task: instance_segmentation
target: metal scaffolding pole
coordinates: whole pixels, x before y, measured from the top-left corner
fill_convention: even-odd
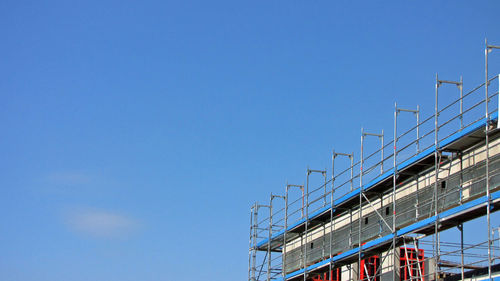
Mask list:
[[[361,270],[360,265],[362,254],[362,205],[364,188],[363,187],[363,174],[364,156],[363,152],[364,146],[364,141],[365,137],[369,136],[373,136],[378,137],[381,141],[381,160],[380,164],[381,168],[380,174],[383,174],[383,168],[384,152],[383,154],[384,146],[384,134],[383,129],[381,133],[382,134],[366,133],[363,128],[361,128],[361,137],[360,160],[360,187],[359,198],[358,221],[358,275],[360,275]]]
[[[256,256],[256,251],[254,247],[254,246],[256,242],[256,227],[254,221],[255,221],[256,213],[256,207],[257,203],[256,203],[251,207],[250,212],[250,226],[249,257],[248,276],[248,280],[253,281],[255,280],[255,272],[254,268]]]
[[[396,119],[399,114],[399,113],[404,112],[412,113],[415,115],[416,119],[416,148],[417,154],[420,150],[419,145],[419,138],[420,140],[419,131],[419,105],[417,105],[417,109],[415,110],[410,109],[398,108],[396,106]]]
[[[392,228],[392,246],[391,246],[393,253],[393,280],[396,280],[397,273],[396,272],[396,249],[395,251],[396,245],[396,199],[395,192],[396,194],[397,164],[397,103],[395,103],[394,120],[393,148],[393,177],[392,200],[393,209]]]
[[[383,174],[384,151],[384,132],[382,129],[381,134],[368,133],[364,132],[364,128],[361,128],[361,147],[360,174],[360,188],[363,184],[363,178],[364,170],[363,172],[364,166],[364,157],[363,152],[364,142],[364,138],[368,136],[373,136],[378,137],[381,141],[381,147],[380,152],[381,150],[380,174]]]
[[[434,113],[435,125],[434,132],[435,140],[434,155],[435,159],[434,180],[435,180],[434,187],[434,201],[435,213],[434,211],[435,219],[435,223],[434,238],[435,242],[434,244],[435,258],[434,263],[435,261],[435,273],[434,271],[435,281],[438,277],[438,273],[439,255],[440,255],[439,250],[439,240],[438,227],[439,229],[438,204],[439,200],[438,196],[438,192],[439,168],[438,169],[439,161],[438,132],[439,129],[438,120],[439,113],[438,108],[438,93],[439,83],[438,74],[436,73],[435,98],[435,115]]]
[[[440,80],[438,78],[437,82],[437,86],[438,88],[444,84],[447,84],[456,85],[459,90],[460,97],[459,102],[460,100],[460,113],[459,117],[460,123],[460,130],[464,129],[463,128],[463,78],[464,77],[460,76],[460,81]]]
[[[460,81],[440,80],[436,72],[435,97],[435,116],[434,114],[435,124],[434,132],[435,140],[435,146],[434,155],[435,159],[434,194],[434,198],[435,230],[434,234],[435,266],[435,277],[437,280],[438,274],[438,268],[440,257],[440,244],[439,221],[439,202],[438,187],[439,183],[440,161],[441,152],[439,146],[439,106],[438,102],[439,92],[439,87],[445,84],[450,84],[455,85],[459,88],[460,94],[460,111],[459,115],[460,123],[460,130],[464,129],[463,128],[463,80],[461,75]]]
[[[267,270],[267,281],[271,281],[271,276],[272,266],[271,264],[272,260],[271,241],[273,230],[273,200],[276,198],[280,198],[285,199],[285,196],[275,195],[271,193],[270,197],[269,212],[269,223],[268,240],[267,255],[268,259]]]
[[[500,46],[488,45],[486,38],[485,41],[485,98],[486,120],[487,120],[485,129],[486,163],[486,185],[487,207],[487,216],[488,238],[488,275],[491,280],[492,275],[491,268],[492,264],[491,255],[491,232],[490,234],[491,224],[490,218],[491,198],[489,184],[489,121],[490,123],[488,105],[489,101],[489,97],[488,86],[489,82],[488,75],[488,53],[495,49],[500,49]]]
[[[460,231],[460,235],[461,243],[460,241],[461,257],[461,277],[463,281],[465,277],[464,266],[464,246],[463,223],[462,223],[457,226],[457,227]]]
[[[269,227],[268,232],[267,255],[268,259],[267,270],[266,278],[267,276],[267,281],[271,280],[270,276],[271,274],[271,242],[272,234],[273,214],[273,205],[272,207],[273,199],[273,195],[272,192],[270,196],[269,211]]]
[[[461,74],[460,79],[460,87],[459,85],[460,93],[460,126],[461,131],[463,128],[463,78]]]
[[[251,241],[252,239],[251,246],[251,259],[249,271],[250,271],[249,276],[250,276],[249,280],[253,281],[257,280],[255,276],[256,270],[256,262],[257,250],[255,246],[257,242],[259,225],[258,227],[258,212],[261,207],[265,207],[269,208],[271,206],[267,205],[260,205],[256,202],[252,208],[251,207],[251,211],[254,213],[250,216],[253,222],[251,228],[252,236]]]
[[[305,191],[306,198],[306,202],[305,206],[306,212],[305,218],[306,218],[305,222],[304,243],[304,257],[303,259],[304,263],[303,265],[304,269],[303,280],[306,281],[307,277],[307,237],[308,233],[309,215],[309,177],[311,173],[321,173],[326,179],[326,170],[311,170],[308,166],[306,176],[306,193]],[[326,189],[326,183],[325,185],[325,191]]]
[[[303,218],[304,200],[304,185],[300,185],[288,184],[288,182],[287,182],[285,190],[285,215],[284,224],[283,245],[283,259],[282,274],[284,281],[286,276],[286,272],[287,260],[286,262],[287,251],[286,246],[287,240],[286,234],[287,236],[288,222],[288,207],[289,190],[291,187],[295,187],[300,188],[300,189],[302,193],[302,216]]]
[[[332,264],[332,259],[333,255],[332,251],[333,235],[334,228],[333,224],[333,214],[334,202],[334,198],[335,184],[334,186],[335,178],[335,168],[334,170],[335,164],[335,160],[336,154],[334,148],[332,151],[332,170],[331,187],[330,202],[331,200],[330,211],[330,227],[329,256],[330,260],[329,261],[329,272],[330,278],[331,280]]]
[[[287,260],[286,262],[287,251],[286,246],[287,242],[286,237],[288,226],[288,192],[289,186],[287,181],[285,188],[285,201],[284,222],[284,228],[283,239],[282,254],[283,256],[282,261],[283,259],[282,268],[282,276],[283,280],[286,280],[286,272]]]
[[[326,199],[327,193],[327,171],[326,167],[323,174],[324,178],[324,196],[323,194],[324,199],[324,203],[323,207],[325,207],[327,204],[327,197]]]
[[[331,196],[330,219],[330,236],[329,255],[330,259],[329,268],[329,275],[331,280],[332,269],[333,270],[331,261],[333,257],[332,247],[333,241],[333,232],[335,228],[333,217],[333,212],[335,207],[334,202],[335,184],[334,186],[335,180],[335,159],[339,156],[341,156],[348,157],[350,161],[350,166],[351,176],[350,180],[351,184],[351,190],[352,192],[353,170],[353,153],[350,154],[342,153],[335,152],[335,150],[333,150],[332,155],[332,168],[331,191]]]

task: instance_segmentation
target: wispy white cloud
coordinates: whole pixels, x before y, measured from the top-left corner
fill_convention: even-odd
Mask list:
[[[53,172],[47,175],[45,180],[52,184],[61,185],[76,185],[90,183],[91,179],[89,175],[85,173],[76,171],[62,171],[58,172]]]
[[[81,208],[68,212],[66,218],[66,222],[70,229],[78,233],[97,238],[121,238],[126,237],[133,233],[137,228],[139,224],[136,220],[125,215],[110,211],[85,208]]]

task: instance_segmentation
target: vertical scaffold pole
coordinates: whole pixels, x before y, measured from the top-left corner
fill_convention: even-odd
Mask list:
[[[252,240],[253,238],[252,244],[255,248],[257,238],[258,230],[258,203],[256,202],[253,208],[253,235]],[[256,268],[255,269],[256,263],[256,249],[254,248],[253,247],[252,252],[252,259],[251,276],[251,280],[254,281],[256,280],[255,276],[255,272]]]
[[[336,155],[335,150],[332,150],[332,168],[331,189],[331,194],[330,199],[331,203],[330,208],[330,221],[329,250],[329,273],[330,279],[331,281],[332,267],[332,263],[333,253],[332,251],[333,235],[334,228],[333,223],[334,202],[334,198],[335,184],[334,186],[335,178],[335,161]]]
[[[417,122],[416,133],[417,136],[416,141],[416,153],[418,154],[420,151],[420,147],[419,143],[420,139],[419,129],[420,127],[420,123],[419,119],[420,111],[419,105],[417,105],[416,116],[416,124]]]
[[[458,225],[458,229],[460,230],[461,246],[461,274],[462,280],[465,280],[464,263],[464,246],[463,223],[462,223]]]
[[[435,257],[434,261],[435,263],[435,269],[434,276],[436,281],[438,277],[439,249],[439,244],[438,225],[439,221],[438,214],[438,180],[439,174],[438,176],[439,171],[438,167],[439,163],[438,132],[439,129],[438,124],[438,114],[439,116],[438,107],[438,94],[439,82],[438,75],[436,72],[435,96],[435,125],[434,132],[435,138],[434,145],[435,169],[434,181],[435,179],[434,188],[434,197],[435,213],[434,211],[435,219],[434,243]]]
[[[383,174],[384,170],[384,139],[384,131],[383,128],[380,136],[381,142],[381,167],[380,167],[381,169],[380,174]]]
[[[334,200],[335,186],[335,159],[339,156],[344,156],[349,158],[350,162],[350,171],[351,175],[350,182],[351,186],[350,189],[352,192],[353,176],[353,153],[349,154],[345,153],[338,153],[333,150],[332,155],[332,168],[331,191],[331,197],[330,220],[330,264],[329,268],[330,272],[330,278],[331,280],[331,275],[333,268],[332,269],[333,263],[332,265],[333,253],[333,232],[335,229],[335,225],[333,217],[333,213],[335,210]]]
[[[327,199],[326,197],[328,192],[327,191],[327,172],[326,174],[327,169],[325,168],[324,172],[322,174],[324,178],[324,203],[323,207],[325,207],[327,204]]]
[[[488,45],[486,38],[485,41],[485,86],[486,120],[485,136],[486,156],[486,186],[487,208],[487,216],[488,238],[488,275],[491,280],[492,275],[491,266],[492,266],[491,247],[491,221],[490,217],[491,209],[491,197],[489,185],[489,126],[490,120],[488,106],[489,98],[488,85],[489,87],[488,70],[488,53],[494,49],[500,49],[500,46]],[[499,93],[500,91],[500,74],[499,76]],[[500,100],[500,92],[499,94],[499,102]],[[500,110],[500,103],[499,105],[499,112]]]
[[[438,115],[439,117],[438,94],[438,90],[441,85],[445,84],[449,84],[456,85],[459,89],[460,93],[460,97],[459,101],[460,109],[459,117],[460,121],[460,130],[464,129],[463,128],[463,79],[461,75],[460,81],[441,80],[438,79],[438,75],[436,72],[435,97],[435,163],[435,188],[434,192],[435,208],[435,232],[434,239],[435,259],[436,267],[435,278],[437,278],[437,271],[440,260],[440,244],[439,221],[439,210],[438,212],[439,204],[439,197],[438,186],[439,182],[440,158],[441,154],[439,146],[439,140],[438,136],[439,130]]]
[[[271,193],[270,197],[269,212],[269,225],[268,240],[268,244],[267,253],[268,257],[267,276],[267,281],[271,280],[272,267],[272,263],[271,265],[272,259],[271,242],[274,224],[273,223],[273,202],[275,198],[280,198],[285,199],[285,196],[275,195]]]
[[[354,153],[351,153],[350,158],[350,191],[353,191],[354,185],[353,187],[354,177]]]
[[[380,150],[381,154],[380,169],[380,174],[383,174],[384,170],[383,164],[384,160],[384,130],[381,131],[381,134],[369,133],[364,132],[364,130],[362,127],[361,140],[361,158],[362,156],[360,169],[362,173],[364,168],[363,165],[364,165],[363,152],[364,138],[367,136],[371,136],[378,137],[381,142],[381,146]],[[360,177],[360,185],[362,185],[362,180]]]
[[[283,238],[283,263],[282,270],[283,280],[286,280],[286,272],[287,260],[287,256],[286,251],[287,253],[286,245],[287,241],[288,219],[288,214],[289,190],[291,187],[295,187],[300,188],[302,196],[302,215],[301,219],[303,217],[304,199],[304,185],[300,185],[290,184],[287,182],[285,190],[285,224]]]
[[[463,127],[463,78],[461,74],[460,78],[460,82],[459,86],[460,92],[460,128],[462,131]]]
[[[309,202],[309,180],[310,170],[308,166],[306,174],[306,189],[305,194],[306,200],[305,207],[306,211],[305,218],[305,223],[304,242],[304,250],[303,267],[304,271],[303,276],[303,280],[306,281],[307,277],[307,242],[308,228],[309,220],[308,216]]]
[[[284,226],[282,254],[283,256],[282,273],[282,277],[284,281],[286,280],[286,273],[287,259],[286,261],[287,251],[286,246],[287,242],[286,238],[288,227],[288,191],[289,187],[288,185],[288,181],[286,182],[285,191],[285,208],[284,213],[285,211],[284,218]]]
[[[488,86],[489,82],[488,75],[488,59],[489,47],[486,38],[485,41],[485,47],[486,45],[485,52],[485,111],[486,109],[485,116],[486,120],[485,135],[486,164],[486,186],[487,208],[487,221],[488,243],[488,276],[491,281],[492,276],[491,267],[491,239],[490,212],[490,208],[491,202],[489,184],[489,120],[489,113],[488,107],[489,99]]]
[[[249,245],[249,252],[248,271],[248,280],[251,281],[252,279],[251,280],[252,274],[251,276],[252,270],[252,263],[253,245],[253,210],[254,206],[253,205],[250,209],[250,226]]]
[[[361,127],[361,138],[360,159],[360,185],[359,190],[358,223],[358,255],[357,274],[359,279],[361,276],[361,259],[362,247],[361,242],[362,234],[361,236],[362,230],[361,231],[362,223],[361,225],[362,218],[362,197],[363,187],[362,183],[363,173],[363,166],[364,160],[363,153],[364,131],[363,127],[362,129]]]
[[[393,236],[392,241],[393,259],[392,264],[393,262],[393,280],[396,280],[396,270],[397,272],[396,265],[396,189],[397,167],[397,103],[395,103],[394,120],[393,148],[393,180],[392,201],[393,209],[392,228],[392,232]]]
[[[489,124],[490,120],[488,107],[489,97],[488,88],[489,84],[488,73],[488,53],[494,49],[500,49],[500,46],[488,45],[486,38],[485,40],[485,77],[486,115],[487,124],[486,125],[486,183],[487,205],[487,214],[488,236],[488,273],[491,280],[491,268],[492,264],[491,251],[491,232],[490,234],[491,226],[490,216],[491,210],[491,196],[489,186],[489,134]],[[500,90],[500,74],[499,76],[499,92]],[[500,101],[500,92],[499,94],[499,103]],[[497,127],[499,126],[500,122],[498,122]],[[499,104],[499,112],[500,110],[500,102]]]
[[[349,237],[348,241],[349,243],[349,247],[352,247],[352,241],[353,233],[352,229],[353,227],[353,223],[352,214],[353,216],[352,208],[349,208],[349,220],[350,218],[349,227]],[[354,153],[352,153],[350,159],[351,159],[350,178],[350,191],[353,191],[354,187]],[[350,266],[349,269],[349,280],[351,280],[352,276],[352,266]]]
[[[267,259],[268,257],[267,264],[267,272],[266,277],[267,275],[267,281],[271,280],[271,253],[271,240],[272,236],[273,218],[273,195],[272,192],[270,196],[269,211],[269,225],[268,234],[267,253]]]
[[[309,215],[308,217],[309,211],[309,178],[310,174],[315,173],[321,173],[325,179],[325,191],[326,189],[326,182],[327,182],[326,178],[327,174],[326,175],[326,170],[314,170],[307,168],[306,183],[306,210],[305,231],[305,241],[304,248],[305,246],[304,257],[304,281],[306,280],[307,276],[307,249],[308,251],[307,242],[307,236],[309,220]]]
[[[442,84],[450,84],[455,85],[458,87],[460,95],[459,103],[460,109],[459,117],[460,123],[460,130],[464,129],[463,128],[463,79],[461,75],[459,81],[440,80],[436,80],[437,85],[438,89]]]
[[[382,130],[381,134],[368,133],[364,132],[364,128],[361,128],[361,134],[360,169],[360,185],[359,200],[358,223],[358,276],[362,270],[360,266],[362,251],[362,199],[364,190],[363,185],[364,156],[363,152],[364,148],[364,138],[367,136],[373,136],[378,137],[381,141],[381,147],[380,152],[381,150],[380,174],[383,174],[383,166],[384,154],[383,150],[384,146],[384,131]]]
[[[363,167],[364,161],[363,156],[363,152],[364,134],[364,130],[365,129],[361,128],[361,140],[360,157],[360,187],[362,187],[363,183]]]
[[[396,106],[396,119],[399,114],[399,113],[404,112],[412,113],[415,115],[416,119],[416,135],[417,135],[415,143],[416,143],[416,151],[418,155],[420,149],[419,148],[419,105],[417,105],[417,109],[415,110],[410,109],[398,108]]]

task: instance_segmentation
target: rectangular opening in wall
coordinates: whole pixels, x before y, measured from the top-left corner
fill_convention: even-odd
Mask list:
[[[424,250],[422,249],[407,248],[401,247],[400,250],[400,280],[412,280],[421,281],[425,280],[424,275],[425,271],[424,254]]]
[[[376,255],[363,260],[361,260],[359,271],[360,269],[359,279],[362,280],[367,280],[380,281],[380,271],[379,273],[380,260],[379,256]]]

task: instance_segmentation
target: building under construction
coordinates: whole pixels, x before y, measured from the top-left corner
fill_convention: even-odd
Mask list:
[[[434,115],[421,117],[419,107],[408,109],[395,106],[392,140],[381,133],[368,132],[362,129],[360,155],[333,150],[331,171],[307,169],[304,184],[286,184],[283,195],[271,194],[269,202],[254,204],[251,208],[248,281],[289,280],[317,281],[364,280],[500,280],[500,256],[499,239],[495,237],[492,226],[498,226],[499,221],[492,221],[492,213],[500,209],[500,126],[498,119],[500,74],[488,75],[488,55],[500,46],[485,44],[485,82],[470,89],[465,89],[461,78],[455,81],[443,80],[436,75]],[[464,222],[482,220],[480,228],[466,233],[484,233],[467,239],[470,243],[464,243]],[[452,87],[447,92],[456,91],[456,97],[450,104],[439,104],[442,87]],[[367,142],[381,144],[377,151],[362,151]],[[457,243],[443,237],[443,232],[456,231]],[[402,114],[415,119],[414,124],[400,124]],[[321,184],[311,185],[311,177],[321,178]]]

